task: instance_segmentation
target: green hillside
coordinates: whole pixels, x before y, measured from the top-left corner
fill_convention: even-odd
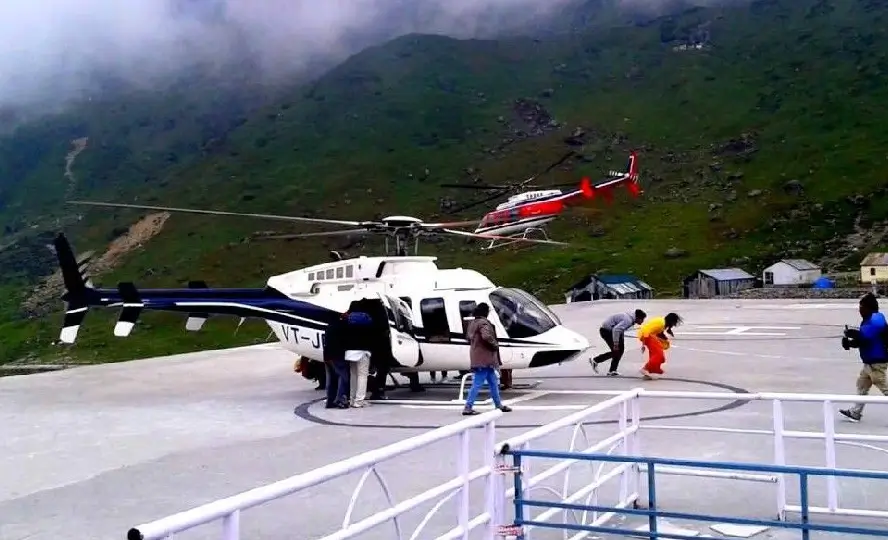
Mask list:
[[[466,203],[472,197],[437,185],[480,177],[489,183],[523,180],[573,148],[578,156],[545,178],[556,184],[623,168],[628,151],[638,148],[645,194],[636,200],[618,194],[611,206],[599,201],[571,210],[551,226],[552,237],[573,242],[571,248],[537,247],[481,254],[478,243],[449,240],[424,245],[445,263],[475,267],[501,283],[520,286],[556,302],[564,288],[589,271],[633,272],[652,284],[661,296],[678,293],[680,277],[700,267],[739,265],[756,274],[769,259],[791,255],[825,261],[836,269],[858,264],[856,249],[878,245],[888,217],[886,183],[881,176],[888,131],[882,126],[888,87],[887,1],[760,0],[740,6],[691,10],[631,26],[601,28],[540,38],[463,41],[415,34],[364,50],[310,84],[268,93],[238,85],[195,93],[188,86],[162,95],[132,95],[115,103],[80,109],[23,130],[0,145],[0,218],[6,221],[4,244],[19,241],[0,253],[7,294],[0,316],[13,320],[23,299],[10,288],[54,269],[37,232],[64,228],[78,251],[103,249],[145,212],[64,206],[65,197],[270,213],[365,219],[405,213],[431,220],[443,219],[442,198]],[[110,284],[125,278],[143,285],[174,286],[199,277],[214,285],[258,285],[269,275],[324,260],[328,249],[345,249],[350,254],[377,252],[380,241],[245,242],[256,230],[303,231],[307,228],[248,219],[173,215],[158,234],[97,281]],[[261,339],[268,333],[258,324],[245,326],[233,337],[235,322],[210,321],[202,335],[185,334],[183,319],[148,316],[130,339],[117,341],[110,332],[115,314],[89,315],[76,347],[64,352],[82,360],[117,359]],[[0,360],[60,352],[47,344],[58,335],[58,316],[6,323]],[[91,138],[72,169],[78,181],[71,188],[62,174],[72,138]],[[479,218],[484,205],[460,217]]]

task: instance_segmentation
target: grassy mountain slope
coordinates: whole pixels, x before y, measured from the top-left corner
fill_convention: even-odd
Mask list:
[[[243,111],[212,134],[178,127],[206,123],[202,103],[170,113],[157,98],[148,105],[135,98],[98,116],[87,111],[55,121],[53,131],[12,140],[15,144],[45,148],[19,169],[31,171],[19,188],[59,181],[58,162],[71,137],[88,135],[107,142],[102,152],[84,151],[73,172],[88,179],[72,188],[74,196],[256,212],[366,219],[399,212],[440,220],[442,197],[464,200],[464,194],[448,192],[436,185],[480,176],[489,183],[524,179],[566,152],[571,135],[581,156],[547,177],[555,184],[622,167],[628,150],[639,149],[646,195],[633,201],[619,194],[611,207],[599,202],[571,210],[551,227],[553,236],[574,242],[570,249],[540,247],[481,255],[477,243],[446,240],[425,246],[445,263],[476,267],[502,283],[522,286],[551,300],[583,273],[604,270],[635,273],[651,283],[664,295],[678,292],[679,278],[696,268],[738,264],[756,273],[771,258],[791,255],[834,261],[837,266],[857,264],[852,248],[876,244],[888,212],[881,169],[888,132],[880,127],[887,90],[888,47],[884,28],[888,5],[881,1],[760,0],[740,6],[691,10],[633,27],[616,27],[539,39],[466,40],[410,35],[361,52],[312,83]],[[160,233],[99,281],[134,279],[139,285],[174,285],[199,277],[217,285],[262,284],[268,275],[323,260],[327,250],[345,248],[351,254],[376,252],[379,241],[242,242],[256,229],[306,230],[253,220],[174,215]],[[233,338],[233,323],[210,321],[206,336],[183,335],[184,320],[146,316],[145,323],[124,343],[111,336],[112,313],[89,318],[78,345],[66,353],[82,359],[119,358],[263,338],[261,325],[245,327]],[[137,211],[78,210],[83,219],[62,222],[78,250],[103,250],[113,233],[145,214]],[[45,348],[57,332],[58,316],[38,321],[8,323],[6,359]],[[123,129],[137,129],[139,114],[156,127],[172,117],[177,124],[146,138],[118,136]],[[34,207],[62,214],[39,195]],[[862,245],[853,247],[846,237],[862,230]],[[2,197],[29,206],[30,197]]]

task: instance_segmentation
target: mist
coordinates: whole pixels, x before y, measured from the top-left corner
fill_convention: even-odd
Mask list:
[[[31,0],[0,3],[0,31],[4,45],[0,51],[0,109],[87,97],[96,90],[97,81],[111,78],[137,84],[150,84],[159,78],[188,69],[195,64],[222,64],[233,57],[249,58],[269,77],[289,76],[320,60],[341,58],[368,44],[411,32],[436,33],[469,38],[548,15],[575,0],[123,0]]]
[[[160,79],[190,70],[196,65],[225,68],[227,61],[248,59],[259,77],[279,80],[343,58],[371,44],[409,33],[435,33],[461,38],[494,36],[498,33],[542,21],[569,6],[615,3],[649,7],[677,2],[707,3],[712,0],[30,0],[0,3],[0,31],[4,45],[0,51],[0,112],[26,107],[57,107],[70,100],[95,97],[109,81],[152,88]]]

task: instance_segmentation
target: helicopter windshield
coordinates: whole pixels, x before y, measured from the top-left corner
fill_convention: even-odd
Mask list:
[[[556,315],[536,298],[522,290],[510,288],[499,288],[490,293],[491,304],[510,338],[527,338],[539,335],[548,331],[561,323]]]

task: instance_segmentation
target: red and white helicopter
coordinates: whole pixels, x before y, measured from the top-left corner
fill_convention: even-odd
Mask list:
[[[480,237],[493,237],[486,249],[505,246],[517,242],[529,240],[528,235],[532,233],[539,233],[547,243],[563,244],[549,239],[544,226],[557,218],[568,204],[600,196],[609,201],[612,197],[612,189],[624,183],[631,195],[636,196],[642,192],[638,182],[637,152],[632,151],[629,156],[625,172],[609,171],[609,178],[593,185],[588,178],[583,178],[578,188],[567,192],[557,189],[528,191],[511,196],[492,211],[484,215],[474,233]],[[495,195],[462,208],[461,210],[501,196],[502,192],[514,190],[516,186],[499,186],[452,184],[444,184],[444,186],[477,189],[495,189],[501,191]],[[516,185],[520,188],[526,186],[535,176]],[[547,172],[572,154],[568,154],[544,172]]]

